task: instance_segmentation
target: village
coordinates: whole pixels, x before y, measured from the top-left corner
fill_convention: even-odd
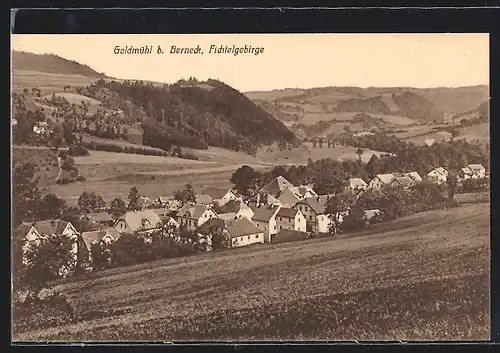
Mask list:
[[[195,196],[195,201],[183,203],[172,196],[160,196],[153,200],[141,196],[138,209],[124,212],[120,217],[113,217],[105,206],[98,212],[91,212],[86,215],[91,225],[90,231],[79,233],[74,225],[63,219],[38,221],[33,223],[23,223],[15,229],[16,238],[25,238],[24,250],[50,236],[66,236],[73,240],[72,255],[85,263],[92,263],[92,247],[97,244],[110,244],[117,241],[123,234],[140,234],[145,242],[152,241],[147,236],[162,227],[169,227],[186,229],[201,236],[219,231],[223,236],[228,248],[235,248],[264,243],[279,243],[300,240],[337,233],[339,229],[331,229],[339,226],[350,211],[348,207],[334,216],[327,211],[328,201],[334,194],[320,195],[309,185],[295,186],[282,176],[278,176],[262,188],[252,197],[243,197],[234,190],[208,187]],[[416,172],[378,174],[367,182],[360,178],[352,178],[348,180],[346,190],[353,193],[355,200],[368,190],[381,192],[384,188],[397,186],[408,189],[425,180],[440,185],[446,184],[449,173],[445,168],[439,167],[431,170],[423,177]],[[462,168],[456,179],[460,184],[467,180],[487,178],[486,169],[481,164],[471,164]],[[381,214],[381,210],[377,208],[365,210],[363,219],[368,222]],[[210,237],[204,243],[205,251],[213,250]],[[91,266],[86,270],[92,270]]]

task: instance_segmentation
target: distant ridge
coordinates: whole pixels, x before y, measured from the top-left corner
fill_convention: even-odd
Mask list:
[[[37,54],[19,51],[12,51],[12,70],[26,70],[57,74],[76,75],[80,75],[91,78],[108,78],[105,74],[98,72],[86,65],[70,60],[61,57],[54,54]]]

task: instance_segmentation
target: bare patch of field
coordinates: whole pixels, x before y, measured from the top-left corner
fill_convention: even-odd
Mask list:
[[[460,133],[458,138],[463,138],[470,142],[473,141],[478,140],[482,142],[490,142],[490,123],[483,123],[468,127],[464,127],[459,129]]]
[[[257,339],[300,340],[385,339],[452,340],[489,338],[490,292],[490,242],[489,205],[482,204],[422,213],[377,227],[371,233],[334,238],[329,237],[296,243],[260,246],[203,254],[189,258],[172,259],[107,271],[84,280],[62,283],[56,289],[69,295],[82,317],[76,322],[14,334],[14,341],[55,340],[234,340]]]
[[[75,163],[79,165],[88,164],[162,164],[169,165],[173,164],[186,165],[205,165],[210,164],[210,162],[193,160],[183,159],[175,157],[157,156],[122,153],[99,151],[90,151],[90,156],[81,156],[75,157]]]

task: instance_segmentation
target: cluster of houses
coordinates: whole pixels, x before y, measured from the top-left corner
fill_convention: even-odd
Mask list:
[[[245,201],[231,189],[209,188],[205,189],[202,194],[196,196],[196,202],[181,204],[171,198],[160,197],[153,201],[143,197],[143,210],[127,212],[117,219],[105,212],[87,214],[93,230],[79,234],[71,223],[60,220],[39,221],[32,224],[24,223],[15,229],[16,236],[26,237],[28,243],[48,235],[65,235],[75,239],[74,254],[84,259],[90,257],[92,244],[103,242],[115,242],[122,234],[139,232],[145,234],[152,232],[162,225],[168,224],[173,227],[183,227],[201,234],[206,234],[216,229],[220,229],[231,247],[239,247],[259,243],[276,243],[293,239],[306,239],[313,234],[328,233],[332,220],[327,211],[327,201],[331,195],[318,195],[312,187],[305,185],[295,186],[283,177],[278,176],[258,191],[254,197]],[[386,185],[400,185],[408,188],[424,179],[417,172],[378,174],[368,182],[360,178],[351,178],[346,188],[353,190],[357,195],[366,190],[377,190]],[[482,165],[474,164],[462,168],[459,176],[461,180],[485,177],[486,171]],[[449,173],[443,166],[430,171],[425,178],[438,183],[445,183]],[[367,220],[380,213],[378,209],[364,211]],[[347,212],[343,212],[340,216],[340,223]],[[212,245],[207,242],[207,250]]]

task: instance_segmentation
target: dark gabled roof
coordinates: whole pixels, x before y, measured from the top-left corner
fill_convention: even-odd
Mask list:
[[[277,210],[277,207],[264,206],[256,208],[254,210],[253,208],[254,214],[252,218],[254,220],[260,221],[269,222]]]
[[[204,231],[207,232],[215,228],[219,228],[224,229],[226,228],[226,221],[222,219],[218,218],[211,218],[202,224],[198,229],[202,232]]]
[[[242,201],[238,200],[232,200],[219,207],[220,213],[236,213],[240,210]]]
[[[278,211],[277,216],[289,218],[295,218],[295,217],[298,212],[298,210],[293,208],[287,208],[283,207]]]
[[[316,197],[311,197],[302,200],[296,203],[298,204],[295,205],[303,204],[307,205],[318,215],[324,214],[325,213],[327,200],[326,198]]]
[[[303,232],[294,230],[285,229],[281,229],[272,239],[271,243],[282,243],[296,241],[305,240],[311,237],[311,234],[307,232]]]
[[[226,221],[226,228],[231,238],[235,238],[241,236],[250,235],[264,232],[252,222],[246,218],[240,218],[235,220]]]
[[[117,230],[113,228],[109,228],[103,230],[87,232],[82,233],[82,239],[88,251],[92,250],[91,249],[92,244],[96,242],[100,242],[106,235],[110,235],[115,242],[121,235]]]
[[[258,193],[268,193],[274,196],[278,195],[279,194],[287,188],[289,187],[293,187],[294,185],[292,184],[282,176],[278,176],[258,191],[260,192]]]
[[[161,219],[159,215],[155,212],[151,210],[141,210],[143,211],[128,212],[119,218],[119,220],[124,220],[128,225],[128,226],[132,232],[157,228],[160,223],[161,225]],[[149,221],[149,226],[147,226],[145,221]]]

